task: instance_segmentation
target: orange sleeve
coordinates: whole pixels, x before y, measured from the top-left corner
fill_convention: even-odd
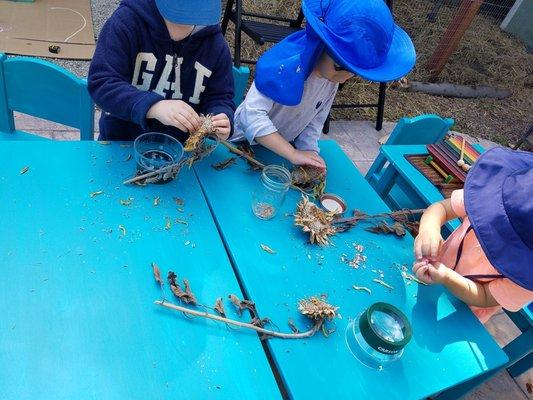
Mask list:
[[[501,279],[496,279],[488,283],[488,287],[490,292],[497,302],[504,308],[510,311],[516,312],[533,301],[533,291],[525,289],[506,278],[499,278]]]
[[[465,190],[462,189],[458,190],[454,190],[451,195],[451,205],[452,209],[456,215],[460,218],[464,218],[466,216],[466,212],[464,202],[464,191]]]

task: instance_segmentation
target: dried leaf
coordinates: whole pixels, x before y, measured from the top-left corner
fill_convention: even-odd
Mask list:
[[[128,148],[132,146],[129,144],[120,144],[120,147],[123,148]]]
[[[288,325],[293,332],[293,333],[297,334],[300,333],[299,329],[297,328],[292,319],[289,319],[288,321]]]
[[[158,196],[154,198],[153,202],[153,206],[158,206],[160,203],[160,197]]]
[[[123,236],[126,236],[127,232],[125,227],[123,225],[119,225],[118,227],[121,232],[122,232]]]
[[[19,174],[21,175],[26,173],[27,171],[28,173],[29,167],[30,166],[26,166],[21,169]]]
[[[276,251],[273,250],[268,246],[264,244],[260,244],[261,249],[266,252],[270,254],[276,254]]]
[[[261,319],[257,317],[254,317],[251,322],[251,324],[258,327],[263,328],[268,324],[271,324],[271,320],[269,318],[265,318]]]
[[[217,299],[215,304],[214,309],[220,316],[225,317],[226,317],[225,311],[223,303],[223,299],[221,297]]]
[[[393,287],[382,280],[380,279],[374,278],[373,281],[374,282],[379,284],[387,288],[393,290],[391,289],[395,289]]]
[[[231,157],[218,163],[212,164],[212,166],[215,170],[220,171],[225,169],[233,165],[236,161],[236,157]]]
[[[108,145],[112,142],[108,141],[97,141],[98,144],[103,145]]]
[[[371,295],[371,290],[369,288],[361,286],[352,285],[353,289],[360,291],[365,291],[369,294]]]
[[[228,297],[231,302],[237,309],[237,313],[240,317],[242,314],[243,308],[241,300],[235,295],[234,294],[230,294]]]
[[[258,316],[257,309],[256,311],[256,306],[254,302],[249,300],[242,300],[241,303],[241,307],[244,309],[248,309],[252,315],[253,318],[257,318]]]
[[[164,229],[168,231],[169,230],[170,230],[172,226],[171,219],[167,217],[166,220],[165,228]]]
[[[174,200],[177,205],[181,207],[182,206],[186,203],[185,202],[183,199],[176,197],[175,196]]]
[[[103,190],[99,190],[99,191],[92,192],[88,195],[92,198],[96,197],[97,196],[101,195],[105,192]]]
[[[163,282],[161,277],[161,273],[159,268],[157,264],[153,262],[152,261],[151,267],[152,265],[153,274],[156,281],[161,286],[163,286]]]
[[[122,199],[120,200],[120,204],[124,206],[130,206],[133,202],[134,199],[130,197],[131,198],[126,199]]]
[[[188,304],[197,305],[197,301],[196,298],[192,292],[189,283],[187,279],[183,279],[184,288],[183,290],[177,282],[177,276],[173,271],[169,271],[167,278],[170,287],[173,294],[180,300]]]
[[[190,287],[189,281],[186,279],[184,279],[183,282],[185,290],[186,297],[185,302],[188,303],[195,305],[197,305],[197,300],[195,296],[191,290]]]

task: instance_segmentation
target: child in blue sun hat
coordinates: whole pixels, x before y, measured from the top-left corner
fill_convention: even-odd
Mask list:
[[[103,27],[89,71],[88,82],[90,94],[103,111],[100,121],[100,140],[133,140],[142,133],[153,131],[165,133],[184,141],[190,132],[196,130],[201,124],[199,114],[211,114],[219,136],[225,140],[231,133],[235,106],[233,102],[234,91],[231,54],[219,26],[221,10],[220,0],[204,0],[200,2],[187,0],[124,0]]]
[[[416,56],[414,47],[407,33],[395,24],[390,10],[382,0],[303,0],[302,7],[307,23],[305,29],[291,35],[270,49],[258,60],[255,79],[244,101],[238,108],[235,115],[235,132],[232,140],[247,140],[252,144],[259,143],[295,164],[305,164],[325,169],[325,163],[319,155],[318,141],[325,121],[329,113],[339,85],[355,75],[371,81],[384,82],[396,80],[406,75],[414,67]]]
[[[414,248],[416,259],[413,269],[418,278],[427,283],[443,284],[455,295],[469,305],[480,320],[485,322],[502,307],[511,311],[518,311],[533,300],[533,153],[500,148],[494,148],[482,154],[468,173],[464,189],[453,192],[451,198],[432,205],[423,214]],[[462,223],[444,243],[440,234],[440,228],[447,221],[458,217],[462,219]]]

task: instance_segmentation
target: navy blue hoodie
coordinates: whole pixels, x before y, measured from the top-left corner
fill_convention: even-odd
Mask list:
[[[103,27],[89,71],[88,81],[89,91],[94,100],[104,111],[100,120],[100,140],[132,140],[142,133],[152,131],[167,133],[183,141],[189,135],[174,127],[166,126],[156,120],[145,117],[152,104],[164,99],[180,99],[192,106],[198,113],[213,114],[225,113],[233,124],[234,105],[233,100],[234,92],[231,55],[219,25],[207,26],[178,43],[171,39],[163,19],[158,10],[154,0],[124,0]]]

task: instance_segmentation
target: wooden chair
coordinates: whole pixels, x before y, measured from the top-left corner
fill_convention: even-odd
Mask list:
[[[77,77],[68,71],[52,63],[40,59],[25,57],[18,57],[8,58],[0,52],[0,139],[9,140],[39,140],[43,138],[33,134],[15,129],[13,110],[79,129],[81,140],[93,140],[94,130],[94,104],[88,92],[86,80]]]

